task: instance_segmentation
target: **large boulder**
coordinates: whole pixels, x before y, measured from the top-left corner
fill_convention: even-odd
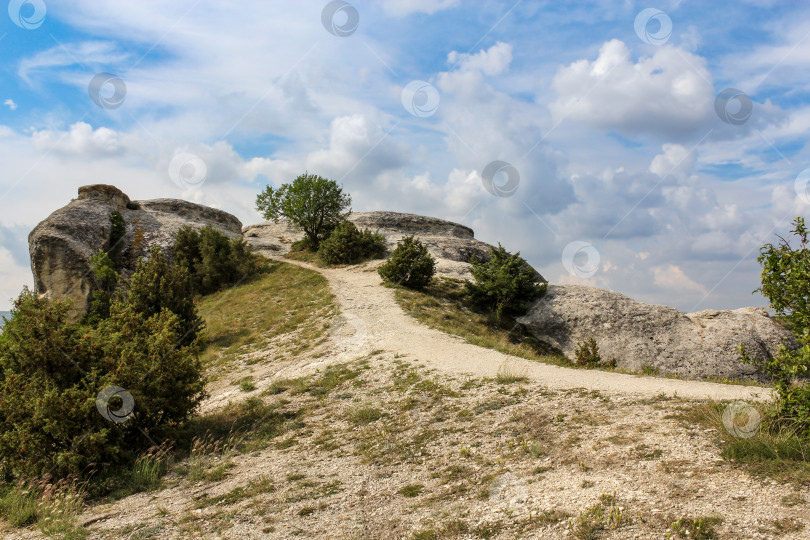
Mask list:
[[[754,366],[740,363],[737,347],[742,344],[753,357],[771,358],[783,342],[794,348],[797,344],[791,333],[770,318],[763,308],[744,308],[731,311],[707,310],[688,314],[669,307],[638,302],[616,292],[577,285],[549,285],[546,295],[536,302],[527,314],[518,320],[534,337],[560,350],[570,359],[574,358],[577,347],[588,338],[596,339],[603,360],[615,359],[618,367],[640,372],[646,365],[656,369],[661,375],[672,374],[687,378],[718,378],[761,379]]]
[[[377,231],[385,237],[389,253],[403,237],[413,235],[426,245],[430,253],[437,261],[437,275],[466,279],[472,278],[469,269],[469,260],[473,254],[480,260],[488,260],[490,255],[490,245],[474,238],[474,231],[466,226],[446,220],[413,214],[379,211],[373,212],[354,212],[347,218],[359,228]],[[243,231],[247,241],[257,250],[265,250],[271,254],[282,255],[288,252],[292,243],[303,238],[302,232],[284,221],[278,223],[266,222],[246,227]],[[538,274],[539,280],[545,280]]]
[[[201,227],[211,225],[231,237],[240,237],[242,224],[235,216],[222,211],[181,200],[165,199],[142,201],[131,201],[128,196],[115,187],[107,185],[92,185],[78,188],[78,197],[37,225],[29,235],[29,248],[35,291],[50,298],[72,299],[75,316],[85,313],[94,284],[89,258],[100,250],[109,250],[112,227],[109,215],[115,211],[121,212],[126,226],[126,232],[118,247],[118,260],[125,274],[132,271],[138,259],[146,254],[154,246],[170,249],[177,231],[183,226]]]

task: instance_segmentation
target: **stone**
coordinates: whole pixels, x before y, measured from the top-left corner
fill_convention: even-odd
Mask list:
[[[368,229],[379,232],[385,237],[389,254],[399,241],[406,236],[413,235],[425,244],[437,263],[436,275],[470,280],[469,261],[473,254],[480,260],[489,260],[491,245],[475,239],[473,230],[466,226],[442,219],[405,213],[377,211],[373,212],[353,212],[348,219],[361,229]],[[258,251],[264,250],[274,255],[282,255],[287,253],[292,243],[303,238],[303,233],[281,220],[279,223],[265,222],[246,227],[243,231],[247,241]],[[538,272],[537,276],[540,281],[546,281]]]
[[[119,260],[124,276],[132,272],[138,259],[147,254],[152,247],[158,246],[170,251],[176,232],[183,226],[201,227],[211,225],[231,237],[240,237],[242,224],[235,216],[219,210],[181,200],[167,199],[132,201],[120,189],[107,185],[91,185],[78,188],[78,198],[53,213],[34,228],[28,237],[35,292],[50,298],[72,300],[74,309],[73,316],[78,317],[85,313],[94,286],[90,258],[100,249],[109,250],[112,227],[109,215],[114,211],[121,212],[127,230],[120,244]]]
[[[694,313],[684,313],[672,307],[648,304],[631,299],[617,292],[577,285],[549,285],[547,293],[532,306],[527,314],[517,319],[532,336],[558,349],[572,361],[579,345],[590,337],[595,339],[603,360],[615,359],[617,367],[640,372],[646,366],[657,369],[661,375],[673,374],[685,378],[763,379],[754,366],[739,361],[738,345],[744,345],[751,356],[763,359],[771,358],[784,342],[791,347],[798,346],[792,334],[767,315],[767,311],[760,308],[742,308],[731,311],[706,310]]]

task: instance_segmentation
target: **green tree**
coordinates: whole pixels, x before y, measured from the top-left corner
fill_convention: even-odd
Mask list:
[[[121,298],[114,301],[130,307],[135,312],[148,317],[159,314],[164,308],[177,315],[182,345],[186,345],[195,341],[198,333],[205,326],[194,304],[194,287],[187,269],[168,262],[162,250],[158,247],[153,247],[148,257],[140,260],[130,281],[128,290]]]
[[[529,304],[543,294],[546,288],[546,284],[540,282],[537,274],[518,253],[511,254],[499,244],[498,248],[490,247],[490,259],[481,263],[473,254],[470,261],[472,274],[474,282],[468,280],[465,285],[474,303],[493,311],[498,319],[506,312],[525,311]]]
[[[170,436],[178,424],[186,419],[203,397],[204,380],[197,346],[181,347],[176,344],[182,339],[180,319],[166,308],[150,316],[135,310],[132,304],[114,302],[109,317],[93,328],[70,322],[70,303],[41,298],[26,288],[17,299],[0,339],[0,473],[7,479],[22,476],[37,477],[50,472],[56,478],[129,462],[153,443],[143,433],[157,440]],[[102,390],[112,386],[121,387],[134,398],[134,409],[122,415],[124,422],[116,423],[101,415],[97,399]],[[113,411],[120,409],[120,403],[108,402]]]
[[[378,273],[386,282],[403,285],[410,288],[421,289],[429,284],[435,272],[435,260],[429,253],[426,246],[412,235],[402,239],[395,248],[390,259],[378,269]]]
[[[311,246],[316,250],[319,245],[339,223],[345,220],[351,212],[351,196],[343,192],[341,187],[335,181],[305,173],[296,178],[292,183],[283,185],[276,189],[269,186],[257,196],[256,207],[266,220],[278,221],[285,217],[289,222],[303,231]]]
[[[82,321],[86,324],[95,325],[100,321],[109,317],[112,297],[120,278],[120,274],[116,271],[114,262],[106,252],[99,250],[97,254],[93,255],[90,260],[91,265],[95,282],[95,289],[92,294],[87,313]]]
[[[803,218],[797,216],[791,233],[798,238],[799,244],[795,248],[783,237],[776,246],[769,242],[761,248],[758,260],[762,266],[762,286],[759,290],[768,299],[773,310],[786,321],[797,338],[800,347],[795,350],[783,345],[775,357],[770,359],[750,358],[743,347],[741,348],[742,360],[756,365],[773,379],[778,398],[779,414],[784,419],[796,422],[810,435],[810,384],[807,379],[810,374],[810,309],[810,247],[808,243],[808,232]]]
[[[196,293],[209,294],[257,273],[261,267],[261,258],[251,252],[250,247],[243,238],[230,239],[223,233],[208,224],[198,231],[188,226],[180,228],[176,236],[173,248],[175,265],[185,268],[191,277]]]

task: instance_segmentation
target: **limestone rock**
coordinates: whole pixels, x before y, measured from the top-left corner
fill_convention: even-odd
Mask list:
[[[29,235],[29,248],[35,291],[50,298],[71,299],[77,316],[85,312],[93,286],[90,257],[101,249],[110,250],[111,212],[118,211],[122,214],[127,229],[121,242],[119,259],[125,274],[133,270],[138,259],[155,246],[170,248],[177,230],[186,225],[199,228],[209,224],[233,238],[241,235],[241,222],[234,216],[222,211],[181,200],[161,199],[146,201],[130,201],[129,197],[117,188],[107,185],[92,185],[79,188],[77,198],[39,223]]]
[[[474,238],[473,229],[460,224],[436,218],[404,213],[376,211],[377,212],[356,212],[351,214],[348,219],[361,229],[366,228],[380,233],[386,238],[388,250],[392,251],[400,240],[405,236],[414,235],[426,245],[430,254],[437,260],[437,275],[466,279],[471,278],[468,262],[473,254],[480,260],[488,260],[491,246]],[[257,250],[266,250],[272,254],[283,255],[289,251],[290,244],[303,238],[303,233],[282,221],[278,223],[266,222],[246,227],[243,232],[248,242]],[[545,280],[538,274],[540,280]]]
[[[752,356],[768,358],[775,354],[783,342],[796,346],[794,337],[760,308],[744,308],[731,311],[709,310],[687,314],[670,307],[638,302],[616,292],[577,285],[550,285],[545,296],[536,302],[525,316],[518,319],[534,337],[559,349],[573,361],[576,348],[590,336],[596,340],[603,360],[615,358],[618,367],[640,372],[645,365],[656,368],[661,375],[672,374],[687,378],[705,378],[710,377],[759,379],[754,366],[739,362],[737,346],[743,344]]]

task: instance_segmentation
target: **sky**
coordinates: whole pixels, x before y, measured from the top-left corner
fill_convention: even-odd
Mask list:
[[[202,0],[118,2],[38,0],[11,0],[7,18],[0,10],[0,161],[0,310],[6,310],[25,285],[32,286],[27,235],[36,224],[75,197],[79,186],[97,183],[115,184],[133,199],[180,198],[231,211],[246,225],[261,221],[254,198],[267,185],[280,186],[306,171],[336,180],[352,197],[354,211],[384,210],[424,214],[472,226],[477,238],[521,254],[551,282],[609,288],[639,300],[694,311],[768,305],[759,294],[759,247],[787,234],[794,216],[810,216],[810,4],[784,1],[706,2],[575,2],[429,0],[218,2]]]

